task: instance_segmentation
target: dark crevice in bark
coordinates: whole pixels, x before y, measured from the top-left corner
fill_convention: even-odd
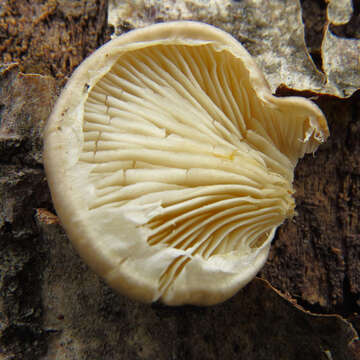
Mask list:
[[[325,315],[337,314],[350,321],[353,315],[359,313],[360,308],[358,303],[359,299],[358,295],[351,292],[349,280],[345,275],[343,285],[343,296],[344,300],[342,304],[337,304],[335,308],[331,309],[326,309],[318,303],[311,303],[299,296],[293,296],[297,303],[299,305],[305,310],[310,312],[314,314]]]
[[[0,126],[1,128],[2,120],[2,115],[5,108],[5,105],[1,103],[0,104]]]
[[[321,46],[323,38],[323,34],[324,28],[326,24],[326,12],[327,4],[325,0],[301,0],[302,14],[302,19],[304,24],[305,40],[309,53],[318,69],[323,72],[322,63]]]
[[[332,314],[334,312],[330,312],[324,311],[324,308],[319,304],[318,303],[314,304],[310,303],[299,296],[295,296],[294,299],[295,299],[297,304],[306,311],[308,311],[313,314],[317,314],[322,315]]]
[[[332,24],[330,25],[330,29],[333,34],[337,36],[347,38],[360,39],[360,1],[358,0],[354,0],[352,1],[353,7],[353,13],[348,23],[340,25],[336,25]]]
[[[359,295],[352,292],[351,289],[350,281],[347,275],[346,274],[344,278],[343,287],[344,301],[342,305],[336,309],[336,313],[340,314],[346,318],[350,316],[355,313],[358,313],[360,309],[359,304]]]

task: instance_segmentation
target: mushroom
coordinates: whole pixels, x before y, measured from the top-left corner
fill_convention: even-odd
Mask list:
[[[299,158],[316,150],[329,134],[326,121],[318,107],[309,100],[298,97],[278,98],[273,96],[263,75],[247,51],[230,35],[212,26],[196,22],[181,21],[154,25],[132,31],[105,44],[79,66],[63,91],[49,119],[45,132],[44,163],[54,205],[69,238],[84,260],[116,290],[132,298],[145,302],[161,301],[170,305],[190,304],[211,305],[228,299],[251,280],[265,263],[277,227],[294,214],[293,171]]]

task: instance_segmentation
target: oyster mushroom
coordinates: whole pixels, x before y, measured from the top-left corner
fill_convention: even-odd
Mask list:
[[[55,208],[70,239],[84,260],[115,289],[131,297],[145,302],[160,301],[170,305],[189,304],[211,305],[226,300],[251,280],[265,263],[276,228],[294,214],[293,186],[293,171],[298,159],[308,152],[313,152],[328,136],[327,123],[321,111],[310,101],[299,97],[279,98],[273,97],[261,72],[245,49],[230,35],[209,25],[193,22],[181,21],[156,25],[133,31],[111,41],[99,49],[78,67],[57,102],[46,127],[44,157],[45,167]]]

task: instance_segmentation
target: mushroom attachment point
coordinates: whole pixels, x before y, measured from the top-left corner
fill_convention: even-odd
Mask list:
[[[307,99],[298,97],[278,98],[273,96],[260,70],[242,45],[228,34],[212,26],[194,22],[182,21],[155,25],[132,31],[110,41],[85,60],[74,73],[57,102],[45,129],[44,164],[55,208],[70,239],[84,260],[115,289],[128,296],[146,302],[160,301],[170,305],[190,304],[209,305],[226,300],[249,282],[265,263],[276,228],[294,214],[293,171],[299,158],[314,151],[329,135],[326,120],[317,106]]]

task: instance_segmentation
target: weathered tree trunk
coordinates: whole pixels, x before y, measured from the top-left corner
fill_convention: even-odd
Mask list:
[[[0,359],[236,359],[360,359],[360,346],[356,332],[360,326],[360,240],[360,92],[348,99],[320,96],[315,100],[327,116],[332,136],[313,156],[307,156],[297,167],[295,185],[298,216],[281,227],[273,244],[268,262],[258,278],[230,300],[221,305],[206,308],[188,307],[171,308],[159,305],[142,305],[115,293],[90,270],[75,253],[54,214],[41,160],[42,130],[54,103],[67,78],[82,59],[110,38],[106,20],[107,2],[103,0],[31,0],[0,0],[0,54],[3,65],[0,69]],[[290,90],[281,89],[278,95],[291,94]]]

